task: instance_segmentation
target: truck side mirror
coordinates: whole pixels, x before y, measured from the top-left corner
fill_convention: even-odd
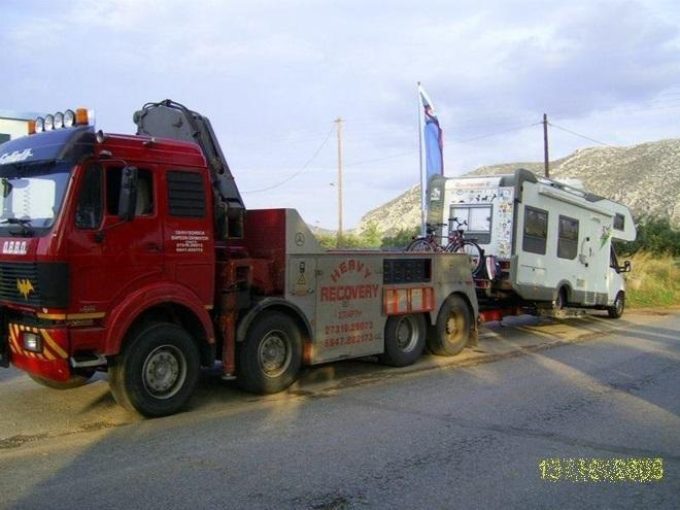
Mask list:
[[[619,267],[619,272],[630,272],[632,268],[631,262],[629,261],[625,261],[623,266],[621,267]]]
[[[121,184],[119,198],[118,216],[125,221],[129,221],[134,218],[137,199],[137,184],[138,172],[137,167],[127,166],[122,169]]]

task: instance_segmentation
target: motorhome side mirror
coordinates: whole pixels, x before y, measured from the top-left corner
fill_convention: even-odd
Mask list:
[[[118,216],[125,221],[129,221],[134,218],[136,205],[138,171],[136,167],[127,166],[122,169],[121,184],[119,198]]]
[[[630,272],[632,268],[631,262],[629,261],[625,261],[623,266],[620,268],[620,272]]]

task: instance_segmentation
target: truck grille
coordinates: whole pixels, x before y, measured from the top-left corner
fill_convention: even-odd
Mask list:
[[[25,305],[45,307],[64,307],[68,305],[68,265],[64,263],[31,263],[1,262],[0,267],[0,300]]]
[[[37,263],[2,263],[0,266],[0,299],[2,300],[31,305],[40,305],[40,293],[38,279]]]

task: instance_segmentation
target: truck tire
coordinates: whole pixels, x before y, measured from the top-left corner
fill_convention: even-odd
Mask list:
[[[139,330],[124,347],[122,353],[114,359],[109,369],[109,384],[115,400],[123,407],[149,417],[167,416],[176,413],[185,406],[193,392],[198,380],[200,361],[198,348],[193,338],[182,328],[174,324],[164,323],[155,323]]]
[[[65,390],[77,388],[86,384],[94,374],[94,369],[90,372],[73,375],[66,381],[56,381],[32,374],[28,374],[33,381],[43,386],[57,390]]]
[[[563,286],[558,291],[553,306],[554,310],[563,310],[566,306],[567,303],[566,290]]]
[[[302,351],[302,341],[299,329],[293,320],[289,316],[279,312],[265,312],[254,320],[247,333],[244,341],[238,345],[238,358],[239,364],[237,382],[240,387],[249,392],[260,394],[267,394],[279,392],[287,388],[296,380],[301,365]]]
[[[403,315],[389,317],[385,325],[384,342],[384,353],[379,356],[379,361],[384,364],[396,367],[400,367],[413,364],[421,356],[426,344],[425,340],[427,328],[426,322],[424,316],[419,314]]]
[[[467,344],[470,338],[473,326],[471,314],[466,302],[459,296],[449,296],[442,306],[438,315],[434,330],[428,339],[428,348],[434,354],[444,356],[453,356],[461,352]]]
[[[625,294],[622,292],[618,292],[614,302],[613,306],[607,309],[609,317],[615,319],[619,318],[623,315],[625,306]]]

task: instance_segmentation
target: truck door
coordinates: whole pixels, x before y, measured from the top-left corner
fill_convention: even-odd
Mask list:
[[[624,290],[625,285],[623,276],[620,272],[620,268],[617,257],[613,245],[610,248],[610,264],[607,273],[607,304],[613,304],[618,293]]]
[[[138,171],[138,188],[135,217],[128,222],[119,217],[118,210],[122,170],[122,165],[118,164],[94,164],[86,168],[79,190],[75,218],[75,227],[69,250],[72,263],[71,269],[74,297],[78,304],[78,312],[102,312],[111,308],[111,304],[144,285],[161,279],[164,271],[160,228],[158,218],[157,195],[157,177],[152,166],[141,167]]]

